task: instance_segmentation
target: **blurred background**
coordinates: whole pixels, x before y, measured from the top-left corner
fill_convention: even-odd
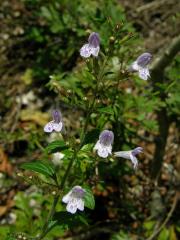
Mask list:
[[[100,32],[102,51],[106,50],[109,39],[113,34],[107,23],[109,18],[114,26],[119,25],[122,30],[122,34],[133,34],[132,39],[123,45],[112,57],[115,72],[118,64],[129,64],[143,52],[149,52],[154,55],[151,67],[151,78],[148,85],[136,76],[127,81],[123,81],[120,85],[122,97],[119,103],[121,107],[119,112],[120,120],[115,121],[111,116],[106,118],[115,133],[115,150],[122,149],[130,149],[137,145],[144,147],[144,154],[139,157],[139,169],[134,173],[130,163],[122,161],[99,164],[99,174],[98,178],[91,173],[87,174],[86,179],[92,186],[96,201],[96,208],[92,211],[87,211],[88,216],[86,225],[72,223],[72,227],[65,226],[56,228],[44,239],[87,239],[136,240],[141,239],[178,240],[180,236],[180,208],[179,204],[180,168],[179,128],[180,118],[180,86],[179,81],[180,55],[179,16],[180,4],[179,0],[101,0],[97,1],[89,0],[76,0],[72,1],[64,0],[0,0],[0,7],[0,177],[0,240],[20,239],[15,232],[33,235],[40,229],[52,201],[51,193],[45,193],[17,176],[21,170],[20,165],[25,162],[39,159],[43,157],[42,150],[50,140],[43,131],[43,127],[49,119],[51,110],[55,107],[60,107],[67,130],[72,136],[80,127],[84,117],[82,109],[73,107],[62,99],[63,90],[67,92],[68,87],[64,82],[69,81],[80,89],[84,87],[76,81],[83,68],[84,61],[79,54],[79,50],[86,41],[90,31]],[[98,127],[92,117],[91,126],[100,128],[104,126],[104,119],[98,119]],[[58,86],[62,86],[59,94]]]

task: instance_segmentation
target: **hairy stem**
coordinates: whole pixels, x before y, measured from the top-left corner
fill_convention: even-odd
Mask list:
[[[74,153],[70,161],[63,177],[61,182],[59,186],[59,188],[61,191],[64,187],[67,179],[69,175],[70,171],[77,156],[77,154],[83,145],[85,138],[85,133],[86,135],[88,124],[89,126],[90,116],[91,114],[95,103],[97,91],[98,91],[98,82],[100,81],[97,81],[96,88],[95,92],[96,92],[92,101],[92,102],[89,107],[88,110],[85,123],[83,129],[80,141],[80,143],[77,149],[74,149]],[[49,213],[47,217],[47,219],[42,229],[42,231],[41,235],[37,238],[35,239],[39,240],[42,240],[47,234],[51,229],[48,228],[49,223],[53,218],[55,211],[56,206],[58,202],[60,195],[61,194],[59,194],[54,197],[54,198],[52,206]],[[102,77],[103,77],[102,72],[103,72],[102,69],[99,76]],[[103,69],[104,69],[106,62],[105,60],[104,62]],[[99,79],[98,75],[97,78],[98,79]]]
[[[53,218],[55,211],[56,206],[58,202],[60,195],[61,194],[57,194],[54,198],[52,206],[49,213],[47,217],[47,219],[42,229],[42,231],[41,235],[36,239],[39,240],[43,239],[50,230],[49,228],[48,230],[48,225],[49,223]],[[74,161],[76,157],[77,152],[75,150],[74,153],[70,161],[63,177],[60,186],[59,184],[59,189],[62,190],[64,188],[65,184],[66,181],[69,174]]]

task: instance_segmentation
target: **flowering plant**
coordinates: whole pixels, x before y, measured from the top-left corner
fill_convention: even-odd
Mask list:
[[[86,1],[82,0],[76,1],[62,0],[60,1],[22,1],[22,6],[20,12],[29,14],[22,14],[24,23],[28,20],[24,33],[16,38],[13,30],[12,38],[4,37],[4,41],[9,45],[9,39],[13,42],[7,57],[19,56],[20,62],[20,71],[25,71],[20,79],[22,85],[27,85],[26,90],[30,92],[21,94],[21,89],[18,85],[18,95],[15,99],[18,106],[14,105],[14,98],[3,105],[1,113],[1,136],[2,146],[12,158],[13,174],[21,163],[22,170],[16,175],[10,176],[10,185],[3,182],[8,175],[1,173],[0,179],[2,196],[0,215],[4,214],[1,220],[0,239],[12,240],[19,239],[62,239],[72,237],[76,239],[82,239],[88,237],[92,239],[99,237],[93,235],[101,231],[104,240],[110,234],[113,240],[117,238],[130,239],[145,239],[151,231],[154,235],[153,224],[155,230],[159,224],[149,218],[149,201],[152,188],[152,179],[148,177],[149,164],[155,144],[155,156],[152,160],[152,168],[155,175],[159,172],[165,149],[170,124],[174,121],[178,121],[179,112],[178,77],[178,59],[164,71],[165,67],[169,64],[177,47],[177,42],[168,48],[163,57],[159,54],[158,58],[151,64],[152,57],[151,50],[143,48],[137,34],[129,23],[125,20],[124,11],[117,0]],[[158,193],[151,197],[155,203],[152,207],[152,216],[160,215],[160,221],[164,213]],[[166,187],[160,190],[164,197],[163,203],[169,200],[173,207],[171,182],[168,178],[169,197]],[[173,170],[173,165],[168,162],[162,167],[171,173],[171,179],[176,179],[177,172]],[[11,172],[5,155],[0,154],[3,161],[0,170]],[[12,14],[19,27],[19,9],[19,4],[15,7],[16,11]],[[0,91],[3,101],[16,90],[6,92]],[[9,5],[4,4],[5,14],[5,21],[9,19]],[[174,235],[175,227],[168,224],[169,230],[169,236]],[[167,158],[175,153],[175,148],[171,147],[172,151],[168,151]],[[11,75],[18,68],[14,67],[8,71]],[[14,179],[18,181],[23,179],[22,184],[15,184]],[[8,231],[13,236],[4,237]],[[7,196],[7,207],[3,205]],[[12,122],[11,130],[6,131]],[[33,88],[38,82],[38,89]],[[15,191],[11,191],[11,187],[15,187]],[[17,111],[16,118],[12,118]],[[166,177],[163,171],[162,178]],[[20,54],[22,48],[24,54]]]
[[[68,87],[67,93],[72,97],[66,96],[62,97],[65,102],[67,99],[70,105],[74,103],[86,112],[85,122],[77,140],[73,137],[69,138],[63,128],[66,128],[61,113],[58,109],[53,110],[52,115],[53,119],[44,126],[44,132],[50,135],[53,131],[57,134],[60,134],[60,140],[57,140],[50,143],[47,148],[47,153],[53,153],[52,163],[54,164],[54,167],[50,164],[43,162],[39,162],[25,163],[22,167],[42,174],[49,178],[54,185],[55,189],[53,192],[54,200],[47,218],[43,226],[42,231],[35,239],[39,240],[43,239],[52,228],[54,226],[58,223],[58,219],[54,220],[56,207],[59,201],[61,201],[66,204],[66,211],[69,213],[74,215],[85,210],[84,207],[92,209],[95,207],[94,197],[92,191],[84,183],[81,186],[68,183],[69,188],[68,193],[65,193],[67,182],[73,167],[77,167],[82,156],[92,159],[93,154],[98,162],[98,157],[104,159],[113,158],[114,156],[129,159],[132,161],[134,168],[137,168],[138,164],[136,156],[137,154],[142,152],[142,148],[138,147],[133,150],[127,151],[113,152],[114,132],[110,130],[103,130],[100,134],[98,140],[95,134],[91,140],[88,135],[92,133],[89,129],[89,125],[91,121],[92,114],[98,113],[98,116],[105,116],[104,127],[108,121],[107,113],[117,121],[117,116],[113,109],[116,104],[116,98],[112,97],[108,107],[101,97],[105,96],[107,92],[116,87],[115,91],[118,98],[120,86],[119,80],[113,85],[106,76],[108,61],[111,55],[118,45],[117,41],[120,31],[118,26],[116,26],[117,30],[115,37],[110,39],[108,52],[101,57],[100,47],[101,43],[101,37],[99,33],[93,32],[89,36],[87,44],[84,44],[80,50],[80,56],[87,59],[86,61],[87,71],[89,75],[95,83],[95,88],[89,83],[86,97],[81,98],[76,89]],[[132,65],[133,69],[140,71],[140,76],[142,76],[142,68],[144,70],[150,59],[150,54],[142,54]],[[58,173],[67,159],[67,168],[63,170],[64,174],[59,176]],[[128,72],[121,72],[122,79],[128,79],[130,75]],[[56,79],[53,75],[50,80],[52,85],[55,83]],[[136,65],[141,67],[136,69]],[[149,77],[149,73],[145,75]],[[100,125],[96,127],[100,129]],[[96,176],[98,172],[96,168]],[[74,181],[79,183],[78,180]]]

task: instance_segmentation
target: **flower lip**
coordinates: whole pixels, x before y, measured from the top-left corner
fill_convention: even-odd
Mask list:
[[[108,146],[112,144],[114,140],[114,136],[113,132],[108,130],[104,130],[103,133],[102,131],[99,137],[100,144],[103,144],[104,146]]]
[[[138,147],[132,150],[132,155],[135,156],[138,154],[143,152],[143,148],[142,147]]]
[[[144,67],[148,65],[152,59],[152,54],[148,53],[144,53],[142,54],[138,57],[136,61],[137,61],[137,63],[140,67]]]
[[[88,40],[89,45],[95,48],[97,48],[100,44],[99,34],[95,32],[92,32],[89,37]]]
[[[61,114],[59,110],[53,110],[52,115],[53,119],[55,123],[60,123],[61,121]]]

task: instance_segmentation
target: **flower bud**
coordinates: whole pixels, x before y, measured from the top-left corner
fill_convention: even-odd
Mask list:
[[[72,92],[69,88],[67,91],[68,94],[71,94]]]
[[[112,35],[109,39],[110,43],[114,43],[115,41],[114,35],[113,37]]]
[[[17,175],[18,177],[22,177],[24,175],[20,172],[18,172]]]

